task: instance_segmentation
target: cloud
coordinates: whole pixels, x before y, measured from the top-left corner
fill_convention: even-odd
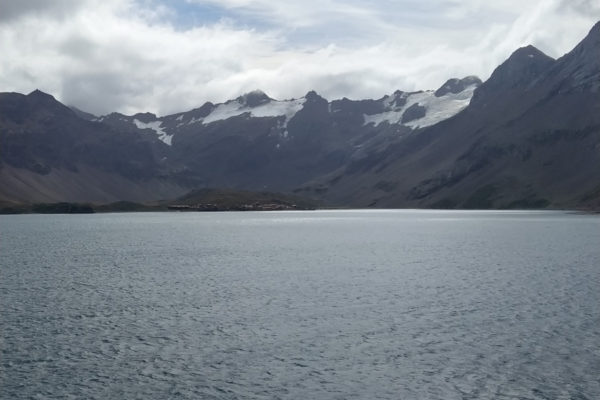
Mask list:
[[[585,16],[594,15],[598,15],[600,12],[600,3],[596,0],[561,0],[560,3],[560,8],[564,10],[568,10],[572,12],[578,13]]]
[[[63,101],[97,113],[104,113],[116,110],[131,112],[147,109],[169,112],[181,107],[195,105],[209,96],[223,100],[225,96],[234,94],[232,89],[222,88],[222,93],[205,93],[206,83],[241,73],[248,67],[246,60],[255,60],[273,51],[277,39],[268,35],[239,30],[225,24],[218,24],[208,27],[199,27],[181,32],[166,24],[148,22],[148,17],[127,7],[119,8],[107,7],[103,9],[84,9],[71,15],[65,21],[32,13],[11,26],[0,26],[0,41],[7,50],[2,60],[2,70],[7,72],[0,79],[0,86],[15,90],[28,91],[35,86],[54,94]],[[177,100],[172,104],[164,102],[170,100]]]
[[[597,2],[582,0],[550,0],[533,2],[498,0],[492,3],[482,0],[434,0],[426,2],[414,0],[383,0],[376,2],[353,0],[304,0],[300,2],[273,2],[268,0],[182,0],[167,2],[148,0],[69,1],[65,0],[17,2],[0,0],[0,48],[4,49],[0,62],[0,90],[26,92],[38,88],[53,94],[61,101],[95,113],[150,111],[165,114],[197,107],[206,101],[221,102],[258,87],[276,98],[298,97],[313,89],[330,99],[346,96],[352,98],[378,97],[396,90],[435,89],[448,78],[475,74],[484,78],[517,47],[531,43],[555,58],[571,49],[600,17]],[[188,14],[193,16],[193,24],[180,23]]]
[[[0,23],[15,20],[30,15],[44,15],[54,17],[64,17],[74,10],[75,10],[84,5],[84,2],[69,0],[56,0],[52,1],[42,0],[30,0],[24,1],[4,0],[0,0]]]

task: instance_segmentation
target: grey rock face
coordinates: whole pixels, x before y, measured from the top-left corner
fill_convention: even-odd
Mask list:
[[[267,94],[262,91],[258,90],[253,91],[245,94],[241,96],[236,99],[241,103],[246,105],[249,107],[256,107],[260,105],[268,103],[272,100]]]
[[[478,77],[474,76],[468,76],[462,79],[452,78],[447,81],[439,88],[435,92],[435,97],[441,97],[449,93],[454,93],[454,94],[462,92],[466,87],[473,85],[481,85],[482,81]]]
[[[600,92],[600,22],[598,22],[590,31],[586,38],[581,42],[569,53],[557,60],[557,65],[550,73],[548,78],[554,81],[554,90],[559,91],[590,91],[596,93]]]
[[[406,123],[424,117],[426,114],[426,108],[423,106],[419,105],[419,103],[415,103],[409,107],[405,110],[402,116],[401,122]]]
[[[518,91],[530,87],[554,65],[555,60],[542,52],[533,46],[530,45],[517,50],[503,63],[495,69],[489,79],[477,88],[472,99],[471,104],[484,104],[488,102],[493,102],[497,95],[515,89]]]

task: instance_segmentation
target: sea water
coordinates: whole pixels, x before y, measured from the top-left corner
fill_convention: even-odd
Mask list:
[[[0,399],[525,399],[600,399],[600,216],[558,212],[472,211],[349,211],[209,213],[137,213],[82,215],[25,215],[0,217]]]

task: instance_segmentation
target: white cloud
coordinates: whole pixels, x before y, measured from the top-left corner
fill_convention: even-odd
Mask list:
[[[397,89],[410,90],[435,88],[449,78],[475,74],[484,78],[517,47],[531,43],[555,58],[571,49],[600,17],[600,7],[591,0],[550,0],[531,2],[500,0],[491,3],[484,0],[440,0],[425,2],[414,0],[367,2],[356,0],[306,0],[302,2],[259,0],[194,0],[194,4],[214,6],[222,11],[223,19],[184,29],[177,25],[178,10],[169,2],[160,3],[110,0],[101,2],[67,0],[18,2],[0,0],[0,47],[4,53],[0,60],[0,90],[26,92],[38,88],[53,94],[62,101],[96,113],[150,111],[162,114],[191,109],[207,101],[220,102],[259,87],[275,98],[300,97],[312,88],[328,98],[349,97],[353,98],[378,97]]]

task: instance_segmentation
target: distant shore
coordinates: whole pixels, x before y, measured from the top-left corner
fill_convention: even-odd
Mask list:
[[[374,210],[378,208],[356,208],[325,206],[322,207],[280,203],[259,203],[233,204],[199,203],[194,205],[176,204],[159,204],[151,205],[126,201],[121,201],[107,204],[76,203],[68,202],[23,204],[0,204],[0,215],[29,214],[82,214],[128,212],[234,212],[257,211],[300,211],[323,210],[337,210],[354,209]],[[529,211],[559,211],[586,214],[600,214],[600,210],[594,209],[562,209],[540,208],[530,208],[526,209],[480,209],[492,211],[520,210]],[[423,210],[458,211],[477,211],[474,209],[447,209],[427,208]],[[385,208],[389,209],[403,209],[401,208]]]

